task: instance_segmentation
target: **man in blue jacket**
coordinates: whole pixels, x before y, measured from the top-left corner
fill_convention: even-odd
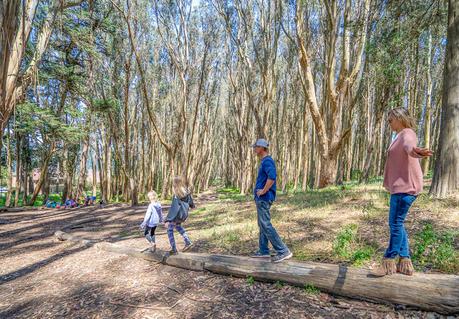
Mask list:
[[[277,254],[270,259],[276,263],[291,258],[292,254],[288,248],[283,242],[271,222],[270,212],[270,208],[276,197],[276,178],[277,176],[275,162],[268,153],[269,143],[263,139],[259,139],[253,146],[254,151],[261,161],[254,191],[254,197],[257,209],[259,232],[259,250],[251,257],[260,258],[269,258],[270,254],[268,242],[270,242]]]

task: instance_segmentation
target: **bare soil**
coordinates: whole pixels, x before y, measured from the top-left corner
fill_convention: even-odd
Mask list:
[[[315,294],[302,289],[277,283],[251,283],[248,279],[227,277],[205,272],[192,272],[121,255],[101,251],[75,243],[57,241],[53,235],[55,231],[79,220],[94,216],[99,219],[68,231],[86,238],[118,242],[130,247],[143,248],[148,246],[138,227],[143,217],[146,206],[133,208],[120,205],[98,209],[94,207],[66,210],[36,210],[0,213],[0,318],[442,318],[437,314],[405,309],[392,305],[382,305],[336,297],[323,293]],[[160,227],[157,232],[158,248],[169,249],[165,229]],[[212,228],[212,223],[194,224],[190,221],[190,235],[193,236],[193,228]],[[206,251],[205,242],[195,246],[195,251]],[[176,237],[180,248],[184,244]],[[215,199],[206,197],[206,201]]]

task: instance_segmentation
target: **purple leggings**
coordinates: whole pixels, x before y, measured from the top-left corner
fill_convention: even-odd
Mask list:
[[[168,237],[171,247],[173,251],[177,251],[174,235],[174,228],[178,231],[183,238],[186,246],[191,244],[191,242],[185,230],[181,225],[180,223],[170,222],[169,223],[167,231]]]

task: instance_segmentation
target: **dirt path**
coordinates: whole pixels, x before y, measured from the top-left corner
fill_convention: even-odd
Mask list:
[[[114,205],[103,209],[89,208],[74,210],[47,210],[0,213],[0,318],[405,318],[437,318],[437,314],[403,310],[395,311],[393,307],[333,297],[323,293],[315,294],[310,291],[280,284],[253,283],[246,279],[234,278],[199,272],[192,272],[97,250],[93,247],[85,247],[79,244],[56,241],[53,235],[54,231],[84,218],[95,217],[99,220],[70,231],[87,238],[120,242],[127,246],[141,248],[146,247],[146,242],[141,236],[138,226],[142,219],[146,207],[133,208]],[[158,246],[163,249],[169,248],[164,228],[158,230]]]

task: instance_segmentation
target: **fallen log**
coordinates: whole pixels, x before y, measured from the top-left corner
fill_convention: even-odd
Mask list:
[[[118,253],[195,271],[201,271],[205,270],[220,274],[244,277],[252,276],[256,280],[274,282],[279,281],[302,287],[312,285],[321,290],[332,294],[384,303],[391,303],[404,305],[445,314],[459,314],[459,276],[452,275],[416,273],[412,276],[397,274],[380,278],[372,278],[368,269],[360,269],[340,265],[309,262],[288,261],[276,264],[268,261],[239,256],[214,255],[193,253],[180,253],[176,255],[172,255],[160,250],[153,253],[105,242],[96,243],[97,248],[106,251]],[[64,240],[80,241],[86,245],[95,243],[90,241],[58,231],[56,235],[59,239]]]
[[[82,238],[78,236],[72,235],[62,231],[56,231],[54,234],[58,239],[63,241],[68,240],[68,241],[77,242],[81,243],[86,246],[89,246],[95,243],[94,241]]]

